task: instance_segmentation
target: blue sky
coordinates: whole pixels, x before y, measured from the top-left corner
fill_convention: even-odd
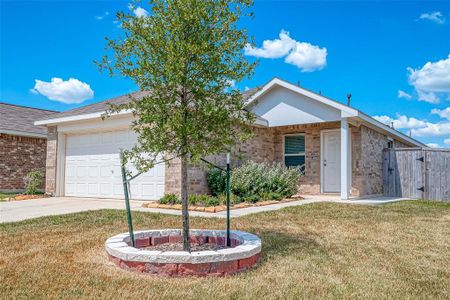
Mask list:
[[[257,1],[253,8],[255,18],[241,22],[255,38],[255,47],[246,49],[249,60],[258,58],[260,62],[252,79],[236,84],[241,89],[261,85],[276,76],[293,82],[339,101],[346,102],[346,95],[351,92],[353,106],[385,122],[394,122],[395,127],[404,132],[412,131],[413,136],[422,141],[442,147],[450,147],[450,2],[412,1],[343,2],[337,1]],[[136,90],[135,84],[125,78],[110,78],[107,74],[99,72],[93,62],[104,55],[105,36],[114,37],[121,33],[114,21],[117,10],[128,10],[128,2],[45,1],[1,1],[1,29],[0,101],[61,111],[103,100]],[[144,2],[141,8],[149,9]],[[135,13],[146,13],[142,10]]]

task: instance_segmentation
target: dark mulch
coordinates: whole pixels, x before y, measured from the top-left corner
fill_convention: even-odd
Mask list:
[[[183,244],[180,242],[176,243],[167,243],[154,246],[150,246],[142,249],[148,250],[159,251],[183,251]],[[191,252],[198,251],[216,250],[223,249],[226,247],[224,246],[213,243],[207,243],[203,244],[191,243]]]

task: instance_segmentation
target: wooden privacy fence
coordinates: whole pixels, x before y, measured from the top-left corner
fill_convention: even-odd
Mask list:
[[[422,199],[450,201],[450,150],[444,149],[400,148],[394,148],[390,149],[384,149],[383,154],[383,187],[385,196],[400,197],[416,199]]]

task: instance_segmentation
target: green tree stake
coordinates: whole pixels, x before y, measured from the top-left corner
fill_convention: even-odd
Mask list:
[[[126,208],[128,225],[130,238],[132,246],[135,247],[134,233],[133,228],[132,218],[129,200],[129,196],[128,183],[126,176],[125,165],[124,167],[123,159],[121,159],[122,163],[121,164],[121,169],[122,177],[124,192]]]
[[[227,219],[227,228],[226,239],[227,247],[231,247],[230,230],[230,153],[227,153],[227,159],[226,178],[226,191]]]

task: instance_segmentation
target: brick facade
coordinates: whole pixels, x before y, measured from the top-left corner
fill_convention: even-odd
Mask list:
[[[249,140],[236,146],[232,150],[232,167],[242,164],[245,160],[252,160],[258,162],[283,162],[283,136],[286,134],[301,133],[305,134],[305,149],[306,173],[299,182],[300,194],[319,194],[321,184],[320,171],[321,139],[320,134],[323,129],[340,129],[340,122],[327,122],[323,123],[274,127],[269,128],[259,127],[254,127],[254,136]],[[376,194],[382,194],[382,149],[387,147],[388,137],[362,125],[357,127],[350,124],[352,152],[352,185],[351,194],[357,196]],[[46,179],[45,192],[53,195],[56,190],[57,130],[54,126],[48,128],[46,171]],[[207,167],[203,164],[191,164],[188,171],[189,186],[188,190],[190,194],[205,194],[209,193],[206,177]],[[165,171],[165,193],[180,195],[181,189],[181,163],[179,159],[175,159],[166,164]],[[221,166],[225,166],[226,158],[225,154],[218,154],[206,158],[210,161]],[[394,139],[394,147],[406,147],[408,146]]]
[[[327,129],[340,129],[340,122],[328,122],[322,123],[274,127],[268,128],[254,127],[254,134],[253,138],[235,147],[232,151],[232,164],[236,166],[247,160],[252,160],[258,162],[283,162],[283,138],[285,134],[301,133],[305,134],[305,175],[301,179],[299,185],[301,194],[319,194],[321,190],[320,160],[321,150],[321,131]],[[351,134],[352,160],[352,184],[351,195],[358,196],[377,194],[382,194],[382,149],[387,147],[388,137],[362,125],[357,127],[350,124]],[[209,193],[206,177],[205,168],[200,165],[191,165],[188,175],[189,181],[189,193],[202,194]],[[166,193],[180,194],[180,168],[175,166],[171,167],[166,166]],[[214,155],[207,158],[211,162],[223,166],[225,165],[225,154],[220,155]],[[394,140],[394,147],[406,147],[408,146],[398,141]]]
[[[46,138],[41,138],[25,137],[12,135],[0,134],[0,190],[11,191],[21,190],[25,189],[24,178],[31,170],[40,170],[45,177],[46,144]],[[40,187],[44,189],[44,184]]]
[[[46,178],[45,191],[46,193],[54,195],[56,191],[56,177],[57,155],[57,139],[58,135],[56,126],[48,126],[47,147],[47,151],[46,166],[45,164],[46,170]]]

